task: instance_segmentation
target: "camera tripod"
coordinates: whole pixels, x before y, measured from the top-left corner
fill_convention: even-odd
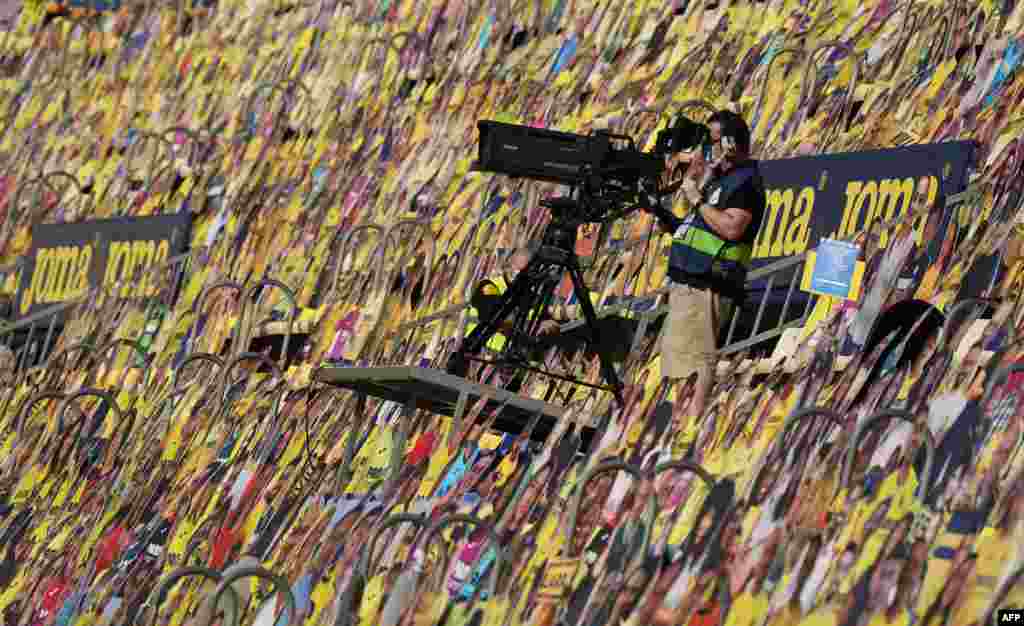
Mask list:
[[[527,264],[510,283],[489,316],[481,320],[450,358],[447,365],[448,373],[464,377],[468,371],[470,360],[483,360],[476,357],[508,319],[512,317],[512,328],[501,360],[503,364],[534,370],[527,355],[539,343],[536,339],[543,316],[553,302],[556,291],[567,271],[570,278],[575,296],[584,314],[589,342],[599,358],[603,377],[608,387],[598,387],[612,392],[621,405],[623,401],[622,384],[609,356],[599,345],[598,319],[575,251],[578,227],[590,221],[579,217],[582,213],[579,201],[570,197],[562,197],[540,202],[552,211],[552,218],[545,230],[540,247]],[[576,384],[586,384],[575,379]]]

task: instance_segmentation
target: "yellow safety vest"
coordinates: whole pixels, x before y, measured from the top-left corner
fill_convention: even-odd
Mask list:
[[[503,351],[506,345],[506,336],[498,330],[487,342],[486,348],[494,352],[499,352]],[[501,295],[507,290],[508,286],[507,281],[502,277],[495,277],[488,280],[493,285],[497,293],[487,293],[485,290],[486,295]],[[468,336],[479,324],[475,321],[470,321],[466,326],[466,335]],[[480,320],[480,313],[477,308],[471,306],[470,310],[472,315],[476,320]]]

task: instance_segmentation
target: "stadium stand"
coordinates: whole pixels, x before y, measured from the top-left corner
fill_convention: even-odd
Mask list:
[[[1024,421],[1024,204],[1023,2],[697,0],[457,2],[444,0],[55,4],[33,0],[12,11],[0,34],[0,100],[7,129],[0,143],[0,266],[5,315],[0,321],[0,617],[5,625],[463,625],[982,626],[1003,609],[1024,608]],[[752,119],[758,157],[766,160],[973,140],[975,167],[956,203],[912,181],[913,203],[847,234],[860,245],[866,268],[858,301],[815,297],[798,323],[778,328],[770,355],[754,342],[722,353],[719,381],[704,416],[687,414],[689,384],[663,385],[654,341],[641,332],[621,372],[628,382],[625,408],[598,394],[529,374],[518,393],[565,407],[552,433],[541,442],[487,428],[486,398],[460,406],[452,418],[318,383],[320,364],[441,366],[467,325],[467,296],[475,282],[536,235],[546,216],[533,208],[552,187],[471,172],[477,120],[486,118],[582,133],[607,127],[647,141],[683,106],[732,108]],[[665,271],[648,215],[617,222],[608,247],[583,246],[604,306],[640,301],[656,309]],[[581,354],[553,365],[597,379],[596,360]],[[921,305],[908,324],[878,321],[908,299]],[[143,217],[158,218],[127,248],[111,243]],[[86,271],[95,253],[108,261],[95,284]],[[597,426],[588,448],[582,451],[581,426]],[[807,250],[785,254],[801,264]]]

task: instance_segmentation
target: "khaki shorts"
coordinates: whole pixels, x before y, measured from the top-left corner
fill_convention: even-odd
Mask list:
[[[721,321],[722,304],[718,295],[706,290],[673,283],[669,289],[669,308],[664,324],[661,340],[662,359],[661,370],[663,376],[672,379],[685,379],[697,373],[710,379],[716,359],[716,335]]]

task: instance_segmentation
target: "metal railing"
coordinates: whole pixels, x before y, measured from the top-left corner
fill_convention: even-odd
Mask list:
[[[156,267],[138,269],[131,278],[109,285],[93,288],[81,297],[51,305],[0,328],[0,344],[13,349],[17,358],[17,369],[22,371],[44,363],[60,343],[63,328],[75,321],[75,316],[93,314],[93,321],[100,318],[116,319],[126,306],[148,302],[153,299],[126,298],[120,295],[121,289],[125,284],[136,283],[145,277],[165,272],[170,274],[167,284],[171,288],[164,294],[168,299],[167,305],[172,305],[181,284],[181,278],[193,253],[187,252],[170,258]],[[114,317],[104,318],[103,313]]]

